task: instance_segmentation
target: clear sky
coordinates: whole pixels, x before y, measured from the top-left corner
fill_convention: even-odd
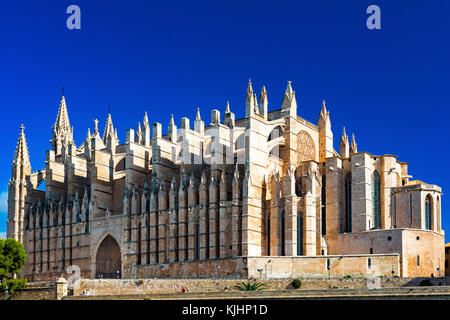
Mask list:
[[[279,108],[287,80],[292,81],[298,104],[298,114],[315,124],[324,98],[330,111],[337,150],[343,125],[349,134],[355,133],[359,151],[367,151],[375,155],[395,154],[399,161],[409,162],[409,172],[413,177],[443,187],[442,210],[443,229],[450,227],[446,192],[450,189],[450,171],[447,165],[450,158],[449,111],[450,32],[449,21],[450,1],[297,1],[89,1],[85,0],[25,1],[18,0],[2,3],[0,14],[0,102],[1,106],[0,209],[0,233],[6,230],[6,194],[12,161],[20,124],[24,123],[33,171],[45,167],[45,150],[50,147],[51,127],[55,120],[63,86],[76,144],[82,144],[89,126],[93,130],[93,119],[98,118],[102,133],[109,105],[121,142],[125,141],[125,129],[135,128],[147,110],[150,122],[161,122],[165,132],[172,112],[178,126],[183,115],[194,119],[196,108],[200,107],[203,120],[209,124],[211,110],[217,108],[223,112],[227,100],[238,118],[245,114],[245,90],[250,77],[258,94],[262,84],[267,87],[270,111]],[[369,30],[366,26],[366,8],[373,3],[381,7],[381,30]],[[73,3],[81,7],[81,30],[70,30],[66,28],[67,7]]]

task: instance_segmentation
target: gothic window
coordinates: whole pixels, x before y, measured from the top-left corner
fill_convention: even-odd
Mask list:
[[[380,177],[377,171],[374,171],[372,175],[372,220],[371,218],[372,224],[372,228],[375,229],[380,229],[381,227],[381,205],[380,184]]]
[[[297,254],[298,256],[302,256],[303,254],[303,221],[302,212],[298,212],[297,215]]]
[[[351,203],[352,199],[351,194],[351,172],[348,172],[345,178],[345,232],[351,232],[351,228],[352,222],[351,218],[352,214],[352,210]]]
[[[301,131],[297,136],[297,163],[299,164],[305,161],[314,160],[317,158],[315,156],[316,154],[315,146],[313,140],[309,134],[305,131]]]
[[[427,230],[431,230],[432,228],[432,215],[431,211],[432,205],[432,200],[430,195],[427,195],[426,199],[425,200],[425,229]]]
[[[321,218],[322,222],[321,227],[322,231],[322,235],[325,235],[326,233],[326,177],[324,174],[322,177],[321,196]]]
[[[200,257],[200,235],[199,220],[197,219],[195,226],[195,258],[197,261]]]
[[[436,209],[437,225],[437,231],[440,231],[441,229],[441,214],[440,201],[439,197],[437,197],[436,202]]]
[[[281,256],[285,256],[285,211],[283,210],[281,214],[281,221],[280,225],[281,231],[280,236],[281,234]]]
[[[302,178],[300,177],[296,177],[295,190],[296,196],[301,197],[302,195]]]
[[[141,265],[141,227],[142,227],[141,223],[139,223],[137,233],[138,240],[137,243],[137,265]]]

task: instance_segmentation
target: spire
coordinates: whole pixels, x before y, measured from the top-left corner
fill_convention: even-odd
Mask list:
[[[253,115],[257,109],[257,106],[256,97],[253,92],[252,84],[250,78],[249,80],[246,95],[245,104],[246,102],[246,117]]]
[[[201,185],[206,185],[207,183],[207,179],[205,170],[203,170],[201,178]]]
[[[91,137],[90,128],[88,128],[86,137],[86,141],[90,141]]]
[[[345,127],[343,127],[343,130],[339,146],[339,153],[342,159],[343,157],[344,159],[349,157],[349,146],[348,137],[345,130]]]
[[[170,139],[173,143],[176,143],[177,141],[177,128],[174,122],[174,118],[172,113],[171,116],[170,122],[168,128],[168,132]]]
[[[268,105],[267,92],[265,86],[262,86],[262,87],[259,100],[260,108],[260,113],[266,120],[267,118]]]
[[[95,137],[99,136],[98,127],[98,119],[94,119],[94,126],[95,124],[94,135]]]
[[[285,94],[289,95],[290,96],[294,93],[291,85],[291,81],[286,82],[288,83]]]
[[[253,104],[254,112],[255,114],[259,114],[259,111],[257,97],[255,93],[253,96]]]
[[[226,113],[230,113],[230,108],[229,101],[227,101],[226,106],[225,114]]]
[[[13,165],[18,166],[30,167],[29,155],[25,136],[24,132],[25,126],[24,128],[23,123],[20,127],[20,132],[16,147],[16,148],[13,160]]]
[[[176,191],[177,189],[176,184],[176,180],[175,175],[174,175],[171,182],[170,189],[172,191]]]
[[[350,153],[355,153],[359,152],[357,150],[357,145],[356,143],[354,134],[352,134],[352,141],[350,147]]]
[[[140,143],[138,144],[142,144],[142,131],[141,126],[139,121],[138,123],[138,128],[136,132],[135,142]]]
[[[201,119],[200,113],[200,109],[198,107],[197,109],[196,118],[194,122],[194,130],[199,133],[203,136],[204,132],[204,123]]]
[[[144,117],[143,121],[143,125],[142,142],[141,143],[148,147],[150,146],[150,126],[149,124],[147,112],[146,111]]]
[[[325,120],[326,120],[327,116],[328,118],[329,112],[327,112],[325,100],[323,100],[322,107],[320,114],[320,117]]]
[[[342,134],[341,139],[341,141],[347,141],[348,143],[348,137],[346,133],[345,127],[344,125]]]
[[[291,83],[291,81],[288,81],[287,87],[285,92],[284,95],[282,103],[282,111],[284,111],[284,113],[294,117],[298,116],[297,115],[297,104],[295,96],[295,92],[292,88]]]
[[[111,113],[108,113],[107,119],[104,131],[102,140],[105,145],[107,144],[107,140],[109,136],[113,137],[114,135],[114,129],[111,116]]]
[[[62,135],[63,135],[71,130],[68,114],[65,98],[63,93],[60,103],[58,112],[54,127],[55,130]]]
[[[52,138],[50,141],[52,145],[52,149],[55,151],[55,155],[60,155],[62,151],[63,144],[68,144],[73,143],[73,128],[71,128],[68,115],[64,92],[63,93],[59,107],[58,112],[55,123],[52,128]]]
[[[143,123],[144,127],[149,125],[148,116],[146,111],[143,119]]]
[[[247,95],[248,97],[253,95],[253,91],[251,79],[249,79],[248,84],[247,91]]]

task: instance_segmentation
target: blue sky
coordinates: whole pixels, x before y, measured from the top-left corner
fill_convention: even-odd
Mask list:
[[[0,11],[0,101],[2,108],[1,126],[2,130],[0,166],[0,233],[6,230],[6,191],[20,124],[24,122],[33,171],[44,167],[45,151],[50,147],[51,127],[56,117],[62,87],[65,88],[70,120],[75,129],[75,140],[78,145],[84,140],[88,126],[93,130],[93,119],[99,118],[102,131],[110,103],[114,125],[118,127],[119,139],[124,142],[126,128],[135,128],[147,110],[150,122],[161,122],[165,132],[172,112],[178,125],[182,116],[194,118],[196,108],[200,107],[203,119],[209,123],[211,109],[216,108],[223,111],[227,100],[238,118],[245,113],[244,99],[247,82],[250,77],[257,93],[264,84],[268,90],[269,110],[279,108],[287,81],[291,80],[299,103],[298,114],[309,121],[316,122],[323,98],[330,110],[336,150],[343,125],[349,134],[355,133],[359,150],[377,154],[395,154],[400,161],[410,162],[409,173],[416,178],[443,187],[442,210],[444,230],[450,225],[446,192],[450,187],[449,172],[444,164],[450,155],[448,122],[450,118],[449,70],[450,30],[447,22],[450,6],[448,1],[173,1],[34,1],[4,2]],[[76,3],[81,9],[81,30],[67,30],[66,25],[66,7]],[[366,25],[366,8],[373,3],[381,8],[381,30],[367,30]]]

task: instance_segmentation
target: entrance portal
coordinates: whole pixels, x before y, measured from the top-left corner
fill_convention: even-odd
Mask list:
[[[108,235],[102,242],[98,249],[96,257],[96,271],[95,278],[121,278],[121,257],[120,248],[117,242],[112,236]]]

